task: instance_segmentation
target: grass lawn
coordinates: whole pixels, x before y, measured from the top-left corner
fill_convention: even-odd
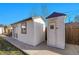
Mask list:
[[[1,37],[0,38],[0,55],[24,55],[24,53],[14,46],[5,40]]]

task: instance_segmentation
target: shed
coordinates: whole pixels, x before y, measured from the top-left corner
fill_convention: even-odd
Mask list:
[[[47,32],[47,45],[50,46],[59,48],[64,49],[65,47],[65,25],[64,21],[66,14],[61,13],[57,12],[55,12],[53,13],[47,17],[46,18],[48,19]]]
[[[34,46],[36,46],[45,40],[45,24],[44,19],[40,16],[36,17],[30,17],[21,21],[11,24],[12,26],[12,37],[24,43]]]

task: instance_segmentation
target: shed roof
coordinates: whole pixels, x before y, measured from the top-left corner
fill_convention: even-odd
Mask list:
[[[32,19],[40,17],[43,18],[40,16],[36,16],[34,17],[30,17],[26,19],[24,19],[20,21],[16,22],[10,25],[13,25],[19,23],[30,20],[34,20]]]
[[[32,17],[29,17],[29,18],[21,20],[21,21],[16,22],[10,25],[13,25],[19,23],[30,20],[32,20]]]
[[[52,14],[47,17],[46,18],[46,19],[56,17],[62,16],[66,16],[66,14],[57,12],[53,12]]]

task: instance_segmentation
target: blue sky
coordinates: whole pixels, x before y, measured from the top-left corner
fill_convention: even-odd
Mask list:
[[[54,12],[61,12],[67,14],[67,18],[65,22],[69,22],[70,21],[68,20],[73,21],[74,17],[77,15],[79,15],[79,4],[73,3],[50,3],[52,4],[48,3],[46,4],[38,3],[40,4],[36,3],[38,4],[34,3],[22,3],[24,4],[20,3],[15,3],[17,4],[11,3],[1,3],[0,6],[0,24],[7,24],[7,25],[21,20],[32,16],[33,15],[41,16],[46,15],[46,16],[49,15]],[[48,7],[46,9],[42,7],[45,7],[43,6]],[[44,9],[47,11],[46,13],[44,10]]]

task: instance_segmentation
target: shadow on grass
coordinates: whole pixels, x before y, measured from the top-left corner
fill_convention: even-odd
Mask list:
[[[0,54],[3,55],[7,55],[5,54],[10,55],[28,55],[22,51],[11,44],[5,40],[1,37],[0,38]]]

